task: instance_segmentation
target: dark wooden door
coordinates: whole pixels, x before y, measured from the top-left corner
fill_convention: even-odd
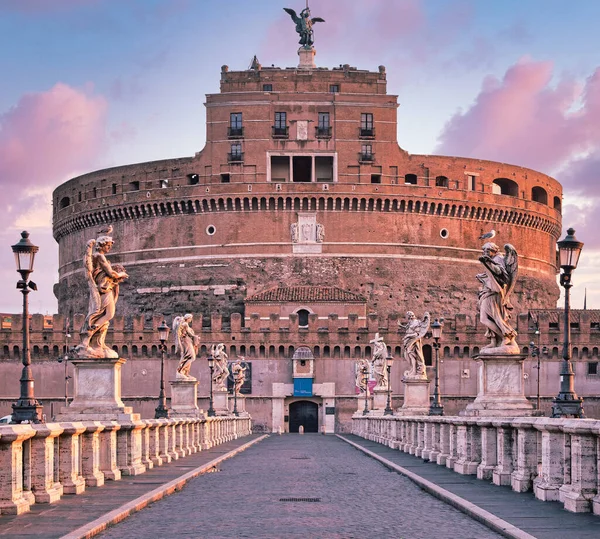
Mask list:
[[[289,423],[289,429],[290,433],[299,432],[299,426],[303,425],[305,433],[318,433],[318,404],[308,401],[297,401],[290,404]]]

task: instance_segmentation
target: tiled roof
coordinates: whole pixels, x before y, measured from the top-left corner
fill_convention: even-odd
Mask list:
[[[310,286],[295,286],[293,287],[280,287],[257,293],[247,298],[245,302],[356,302],[365,303],[366,299],[359,295],[336,287]]]
[[[546,309],[548,310],[540,309],[530,310],[529,313],[535,323],[540,315],[548,317],[548,322],[553,323],[559,323],[559,317],[564,313],[563,309],[559,308],[557,309]],[[581,309],[570,309],[570,316],[571,322],[579,322],[582,314],[587,314],[590,318],[590,323],[600,323],[600,310],[594,309],[583,310]]]

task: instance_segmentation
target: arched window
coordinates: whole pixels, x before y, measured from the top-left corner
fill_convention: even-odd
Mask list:
[[[560,197],[556,196],[555,195],[553,203],[554,209],[560,212],[561,212],[561,201]]]
[[[547,205],[548,203],[548,196],[546,190],[541,187],[537,186],[536,186],[532,188],[532,190],[531,197],[533,201]]]
[[[59,204],[59,208],[62,209],[63,209],[69,206],[70,204],[70,198],[68,197],[64,197],[60,200]]]
[[[431,366],[433,365],[432,356],[432,349],[431,345],[427,344],[425,344],[422,348],[426,367],[427,366]]]
[[[519,188],[517,183],[512,180],[505,178],[497,178],[493,180],[492,189],[492,193],[495,194],[507,195],[515,197],[518,197],[519,193]]]
[[[447,188],[448,186],[448,178],[444,176],[437,176],[435,180],[435,186],[438,187],[442,187]]]
[[[298,316],[298,323],[299,327],[308,327],[309,317],[310,312],[306,309],[301,309],[296,312]]]

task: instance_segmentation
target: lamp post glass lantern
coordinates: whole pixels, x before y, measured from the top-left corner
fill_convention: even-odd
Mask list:
[[[444,319],[435,318],[433,323],[430,326],[434,341],[433,346],[435,353],[435,379],[434,392],[429,411],[429,415],[434,416],[440,416],[444,414],[443,406],[441,402],[440,381],[440,371],[439,356],[440,342]]]
[[[388,354],[386,363],[387,375],[387,400],[386,407],[384,411],[384,415],[393,415],[393,410],[391,404],[391,370],[393,363],[394,359],[392,355]]]
[[[164,418],[168,418],[170,414],[166,404],[164,369],[164,362],[167,349],[166,342],[168,340],[169,332],[169,328],[164,319],[157,329],[159,333],[161,360],[160,385],[159,400],[158,406],[155,410],[155,419]]]
[[[570,322],[570,290],[572,286],[571,279],[572,272],[576,269],[583,246],[575,237],[575,232],[574,228],[569,228],[566,237],[558,242],[559,260],[562,271],[560,278],[560,285],[564,287],[565,293],[563,348],[563,360],[560,372],[560,389],[557,397],[553,400],[552,417],[573,417],[584,418],[583,399],[578,397],[574,389],[574,373],[571,361]]]
[[[209,407],[207,413],[208,417],[214,417],[216,414],[213,405],[213,381],[214,361],[214,357],[209,354],[207,358],[210,371],[210,386]]]
[[[19,242],[12,246],[18,273],[22,276],[17,283],[17,289],[21,290],[23,297],[22,330],[23,336],[22,359],[23,368],[20,380],[20,396],[18,401],[12,405],[13,412],[11,419],[13,423],[20,423],[24,422],[37,423],[43,422],[43,409],[41,403],[34,397],[34,381],[31,366],[29,325],[28,295],[31,290],[37,290],[37,286],[33,281],[29,281],[29,276],[33,271],[34,260],[39,248],[30,242],[28,231],[23,231]]]

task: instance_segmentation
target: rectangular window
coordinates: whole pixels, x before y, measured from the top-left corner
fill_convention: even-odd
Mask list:
[[[136,191],[140,190],[140,182],[138,181],[132,181],[134,182],[130,182],[129,187],[130,187],[130,191]]]
[[[339,85],[335,84],[331,84],[333,85],[330,85],[330,93],[339,93],[340,89]]]
[[[360,131],[359,133],[360,137],[374,137],[374,128],[373,113],[361,113],[361,118]]]
[[[381,175],[379,174],[371,174],[371,183],[374,184],[380,184],[381,182]]]
[[[316,134],[317,138],[328,138],[331,136],[330,115],[328,112],[318,112],[318,124],[316,130]]]
[[[273,91],[273,89],[272,84],[263,84],[263,88],[262,86],[264,92],[269,92]]]
[[[598,362],[589,362],[588,365],[588,375],[597,375],[598,373]]]
[[[97,189],[95,186],[93,189],[93,198],[96,198],[97,196]]]
[[[160,187],[163,188],[167,188],[169,184],[169,180],[167,179],[160,179],[159,182]]]
[[[472,175],[467,175],[468,190],[475,191],[476,189],[476,176]]]
[[[112,195],[117,194],[117,185],[118,184],[114,183],[112,185]]]
[[[228,131],[228,137],[232,138],[235,137],[239,137],[243,136],[242,113],[230,113],[230,123]]]
[[[241,143],[232,143],[231,146],[231,151],[229,155],[229,161],[242,161],[243,159],[242,147]]]
[[[360,161],[372,161],[373,159],[372,145],[370,144],[362,144],[361,147]]]
[[[275,112],[275,116],[273,130],[273,136],[278,137],[287,138],[288,134],[287,119],[287,112]]]
[[[221,183],[230,183],[230,174],[223,173],[220,175]]]
[[[549,325],[549,329],[552,330],[558,330],[559,328],[559,323],[557,322],[550,322]]]
[[[275,115],[275,128],[285,128],[287,125],[287,113],[285,112],[276,112]]]

